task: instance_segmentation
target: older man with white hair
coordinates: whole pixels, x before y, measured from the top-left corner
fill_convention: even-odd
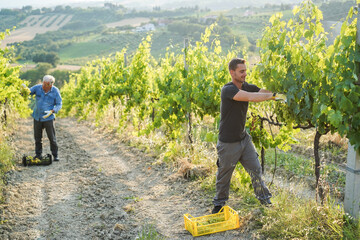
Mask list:
[[[43,78],[43,82],[30,88],[30,95],[35,95],[36,99],[36,103],[33,112],[32,116],[34,119],[34,127],[35,149],[35,153],[37,158],[42,159],[42,145],[43,129],[45,129],[50,143],[50,149],[53,155],[54,161],[59,161],[58,152],[58,147],[57,143],[54,123],[55,119],[55,114],[61,109],[62,105],[62,100],[60,92],[58,88],[53,85],[55,81],[54,77],[50,75],[45,75]]]

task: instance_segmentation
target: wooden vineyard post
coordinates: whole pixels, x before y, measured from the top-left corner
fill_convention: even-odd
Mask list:
[[[128,54],[124,53],[124,67],[127,67],[127,55]]]
[[[353,146],[349,142],[347,162],[346,171],[347,169],[346,178],[345,195],[344,204],[344,208],[346,213],[347,213],[356,219],[359,219],[360,203],[360,156],[359,151],[356,151]]]
[[[184,41],[184,68],[187,78],[188,71],[187,54],[188,49],[189,45],[189,39],[185,38]],[[190,110],[187,114],[188,122],[188,135],[189,143],[191,144],[193,143],[192,136],[192,117],[191,112]],[[191,106],[191,103],[190,104]]]
[[[187,72],[188,70],[188,66],[186,58],[187,57],[187,53],[189,45],[189,39],[185,38],[184,41],[184,68]]]

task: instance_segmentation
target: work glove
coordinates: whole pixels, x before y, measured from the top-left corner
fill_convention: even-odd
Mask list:
[[[45,115],[41,116],[45,119],[47,118],[53,113],[50,109],[50,111],[45,111]]]
[[[274,93],[273,98],[273,100],[277,101],[281,101],[286,103],[287,101],[286,95],[282,94]]]

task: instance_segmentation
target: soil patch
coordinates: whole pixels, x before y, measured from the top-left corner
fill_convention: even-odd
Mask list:
[[[0,211],[2,212],[0,230],[1,239],[136,239],[144,229],[152,229],[165,239],[193,239],[190,233],[184,229],[183,214],[188,213],[194,216],[200,216],[209,214],[212,207],[211,200],[212,196],[200,192],[193,182],[187,181],[180,177],[176,177],[166,166],[157,164],[154,158],[121,142],[111,134],[96,128],[89,124],[79,123],[74,119],[70,118],[56,119],[56,124],[60,161],[48,166],[39,166],[25,167],[21,166],[21,154],[33,155],[34,144],[31,119],[20,120],[19,129],[14,138],[14,143],[18,150],[17,156],[19,160],[16,169],[9,174],[9,181],[5,195],[6,203],[2,205]],[[244,235],[240,229],[200,237],[196,239],[250,239]],[[44,154],[49,153],[48,139],[44,136]]]

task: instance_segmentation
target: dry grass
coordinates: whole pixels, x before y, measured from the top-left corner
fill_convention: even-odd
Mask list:
[[[325,203],[321,205],[314,200],[300,199],[284,190],[278,190],[274,199],[275,204],[270,208],[264,209],[264,213],[261,219],[262,228],[260,232],[269,239],[358,239],[360,231],[359,224],[358,222],[350,222],[345,216],[344,210],[337,204],[329,200]]]
[[[14,164],[13,157],[14,159],[15,154],[8,139],[9,134],[13,130],[9,130],[9,127],[5,128],[1,122],[0,125],[0,203],[3,202],[3,189],[5,186],[5,180],[6,182],[5,175],[6,173],[13,168]]]

